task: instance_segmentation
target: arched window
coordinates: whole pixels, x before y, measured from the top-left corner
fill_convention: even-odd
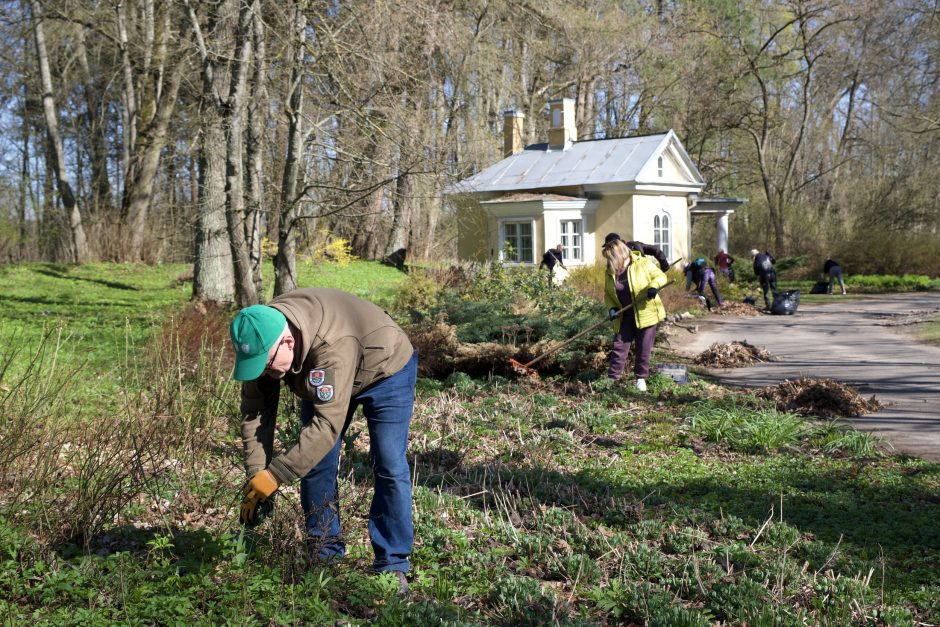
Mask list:
[[[660,248],[668,259],[672,259],[671,248],[671,223],[669,215],[664,212],[654,217],[653,225],[654,239],[654,244]]]
[[[662,156],[659,156],[657,161],[658,177],[662,178],[663,176],[663,170],[664,160]]]

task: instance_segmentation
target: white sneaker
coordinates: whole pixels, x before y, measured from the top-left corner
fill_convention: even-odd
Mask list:
[[[647,392],[647,385],[645,379],[637,378],[635,384],[636,389],[641,392]]]

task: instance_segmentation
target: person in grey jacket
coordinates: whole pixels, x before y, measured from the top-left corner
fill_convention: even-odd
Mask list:
[[[380,307],[339,290],[310,288],[294,290],[267,303],[244,308],[233,319],[230,330],[235,353],[234,379],[241,381],[241,431],[248,479],[239,517],[244,525],[257,524],[260,513],[280,486],[301,479],[301,502],[306,516],[308,542],[324,562],[343,557],[346,548],[341,532],[337,475],[341,444],[357,407],[362,406],[370,437],[370,448],[375,484],[368,525],[375,556],[374,571],[396,571],[402,590],[406,590],[413,540],[411,477],[406,455],[409,427],[413,409],[418,357],[403,330]],[[274,454],[274,433],[281,383],[300,399],[301,428],[296,442],[280,454]]]

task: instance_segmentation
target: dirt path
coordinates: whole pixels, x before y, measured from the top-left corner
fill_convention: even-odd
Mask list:
[[[845,301],[834,295],[832,302],[812,305],[802,304],[793,316],[725,317],[714,316],[698,323],[698,333],[685,337],[681,350],[695,356],[712,344],[743,340],[769,351],[778,361],[742,368],[708,370],[725,383],[750,387],[770,385],[802,376],[832,378],[856,387],[865,397],[874,394],[886,406],[882,411],[848,420],[859,429],[873,432],[891,443],[899,451],[940,462],[940,347],[919,344],[906,327],[940,313],[940,293],[879,296]]]

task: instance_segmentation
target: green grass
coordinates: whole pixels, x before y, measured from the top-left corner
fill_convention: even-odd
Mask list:
[[[917,330],[917,336],[923,341],[935,345],[940,345],[940,316],[931,321],[919,326]]]
[[[189,265],[98,264],[78,265],[40,263],[17,265],[0,265],[0,335],[30,345],[34,344],[45,329],[62,327],[67,338],[60,354],[66,366],[85,365],[90,374],[107,374],[125,366],[131,353],[140,349],[171,312],[191,298],[192,281],[180,280],[189,270]],[[301,261],[297,264],[299,287],[330,287],[345,290],[387,307],[391,304],[398,284],[406,278],[403,273],[374,262],[355,261],[344,267],[329,263],[317,264]],[[273,292],[273,273],[268,262],[265,267],[266,301]]]
[[[442,381],[421,379],[408,453],[415,480],[415,545],[410,597],[399,598],[393,579],[368,574],[371,553],[367,533],[372,480],[365,426],[357,418],[347,434],[340,477],[344,530],[350,553],[341,565],[326,567],[310,563],[295,539],[301,522],[296,486],[283,490],[271,519],[255,531],[243,535],[235,522],[242,477],[237,425],[238,390],[220,364],[208,358],[189,370],[169,361],[118,386],[127,399],[118,416],[101,399],[112,395],[103,378],[71,376],[62,387],[46,377],[52,357],[47,352],[32,365],[26,382],[7,375],[0,385],[0,575],[0,617],[12,624],[331,624],[488,624],[819,625],[938,623],[940,613],[940,465],[884,454],[874,439],[829,423],[808,421],[696,379],[684,387],[654,374],[647,396],[600,378],[569,389],[563,376],[535,382],[472,378],[459,372]],[[171,284],[184,267],[103,266],[45,271],[46,264],[0,270],[0,293],[14,296],[0,313],[0,356],[14,349],[9,333],[38,338],[45,319],[61,320],[90,351],[83,356],[105,366],[125,352],[125,325],[136,343],[131,358],[143,358],[149,334],[170,309],[187,300],[189,286]],[[374,263],[343,268],[303,268],[300,283],[339,286],[389,304],[401,275]],[[98,495],[108,516],[83,518],[94,531],[86,546],[72,540],[76,495]],[[54,427],[61,410],[78,403],[88,431],[66,432]],[[279,423],[281,444],[292,429],[292,407],[285,398]],[[113,501],[115,476],[128,502]],[[126,460],[128,469],[115,475],[116,460]],[[10,443],[30,449],[17,458]],[[95,324],[85,320],[101,301]],[[115,451],[94,448],[106,438]]]

